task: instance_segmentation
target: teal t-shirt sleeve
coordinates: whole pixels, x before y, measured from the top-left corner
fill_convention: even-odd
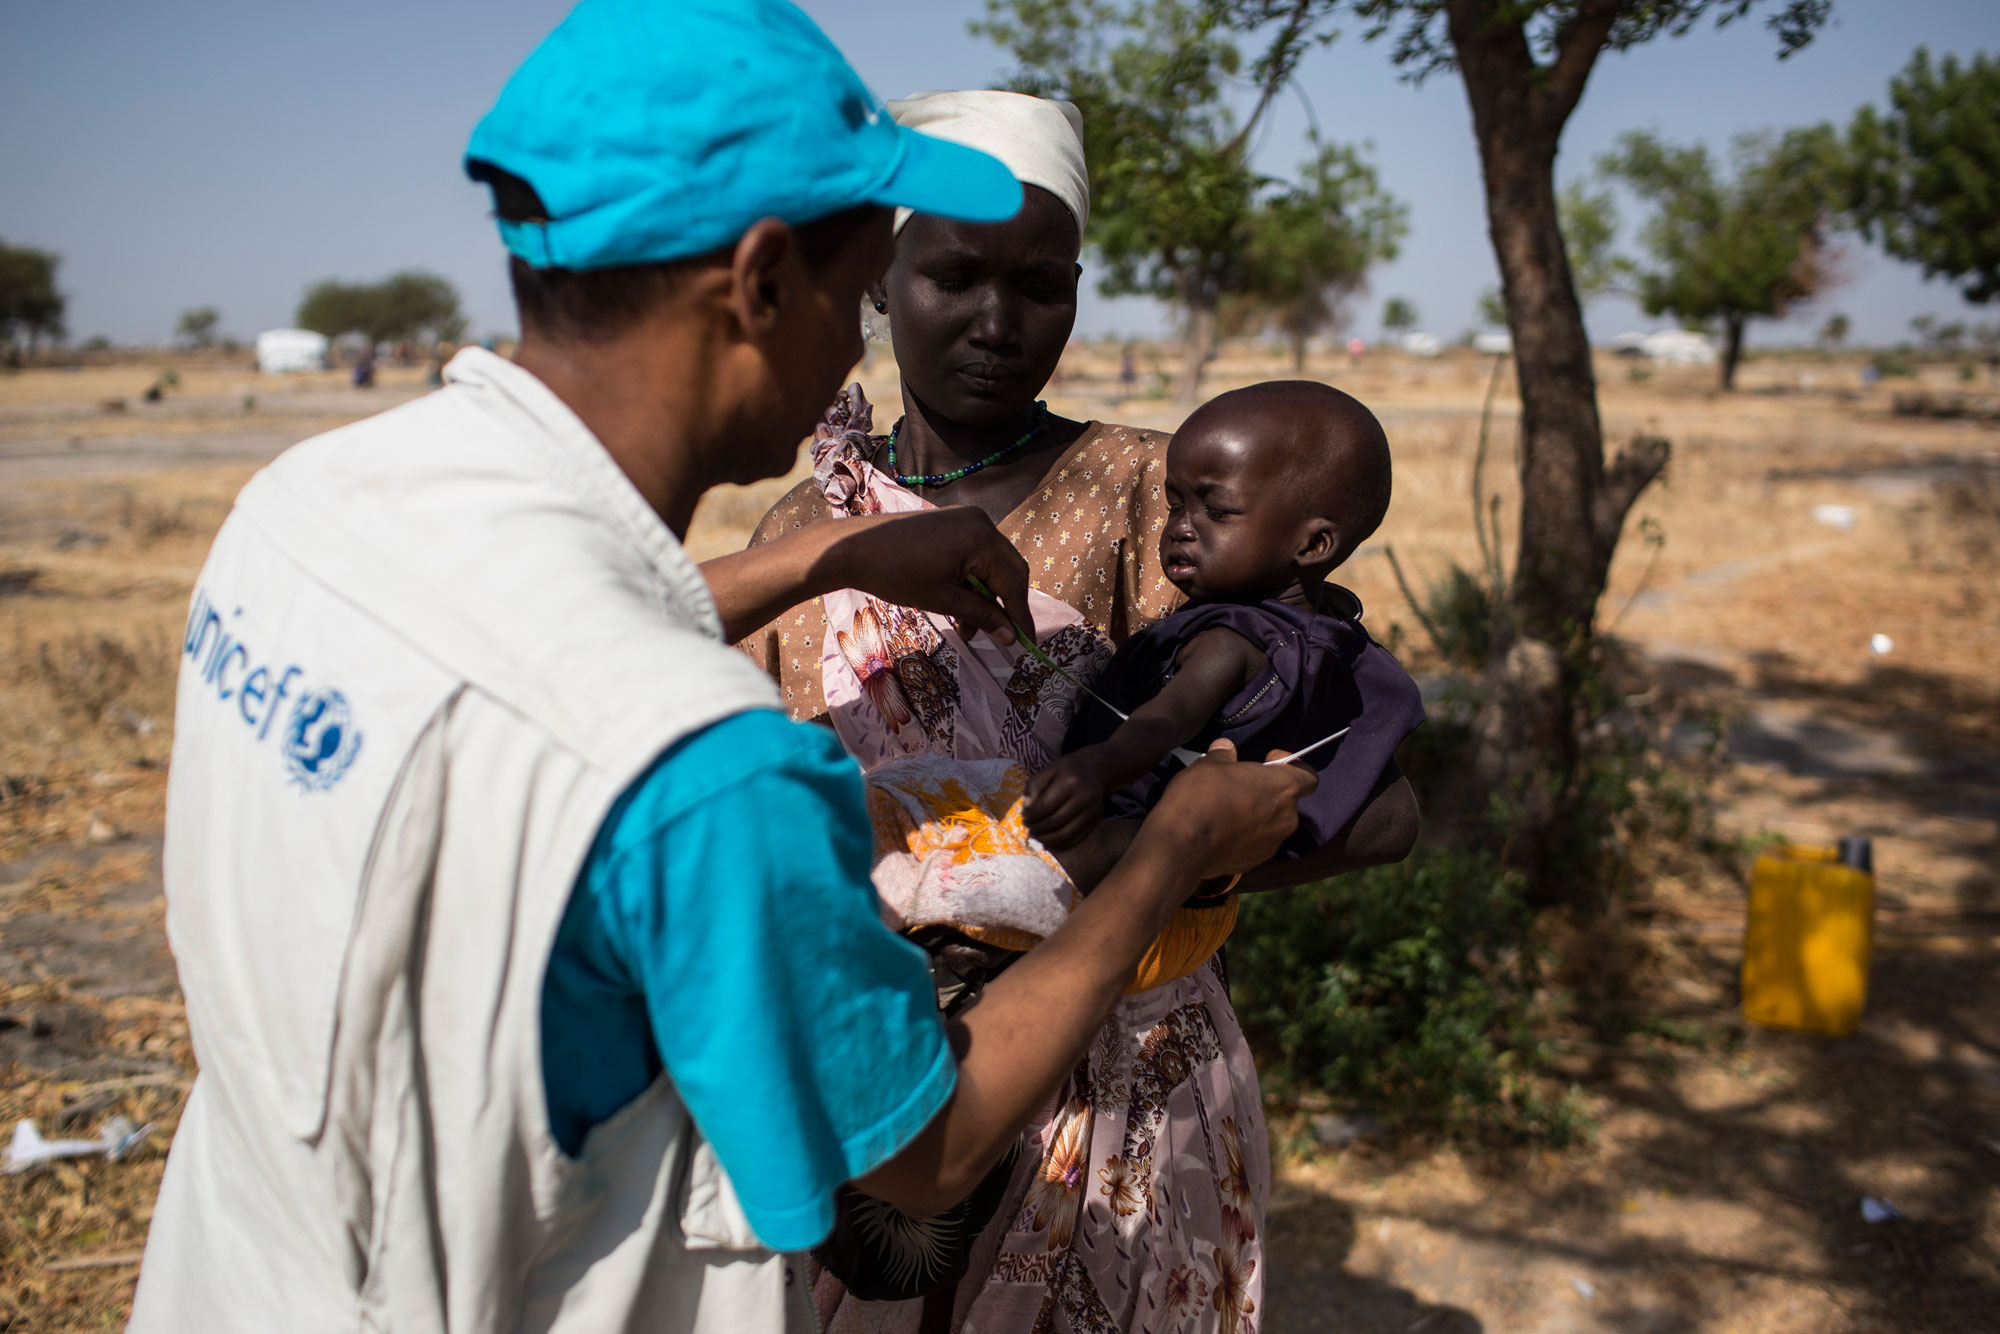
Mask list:
[[[913,1140],[950,1097],[957,1076],[924,954],[882,925],[870,879],[872,838],[859,771],[829,730],[759,709],[717,723],[671,749],[613,811],[584,875],[612,960],[637,983],[666,1072],[731,1178],[752,1228],[773,1249],[798,1250],[818,1243],[831,1228],[834,1187],[875,1168]]]

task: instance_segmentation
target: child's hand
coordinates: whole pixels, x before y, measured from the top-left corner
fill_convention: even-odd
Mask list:
[[[1081,842],[1100,822],[1106,796],[1104,776],[1091,753],[1090,747],[1063,757],[1029,779],[1023,816],[1031,834],[1051,850],[1065,850]]]

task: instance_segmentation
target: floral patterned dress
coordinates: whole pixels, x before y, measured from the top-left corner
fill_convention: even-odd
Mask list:
[[[950,1328],[972,1334],[1254,1332],[1262,1296],[1262,1223],[1269,1182],[1268,1146],[1255,1070],[1217,966],[1209,964],[1169,983],[1125,997],[1035,1126],[998,1212],[974,1248],[970,1271],[950,1302]],[[796,610],[742,645],[773,673],[795,717],[832,723],[866,769],[887,773],[910,758],[949,756],[968,764],[991,763],[997,754],[1036,767],[1054,753],[1074,700],[1029,658],[958,640],[946,622],[844,590]],[[1179,597],[1158,567],[1155,547],[1163,522],[1165,436],[1093,422],[1054,464],[1042,486],[998,526],[1031,563],[1036,639],[1073,641],[1075,668],[1100,669],[1104,650],[1172,609]],[[837,412],[817,444],[818,474],[772,507],[752,541],[762,541],[836,514],[925,507],[926,503],[871,466],[879,440],[866,434],[866,415],[843,420]],[[822,1321],[831,1334],[926,1334],[941,1322],[938,1302],[859,1302],[823,1273],[814,1284]]]

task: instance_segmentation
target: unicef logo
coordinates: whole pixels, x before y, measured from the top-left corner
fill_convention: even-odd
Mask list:
[[[340,691],[325,687],[303,696],[294,707],[284,735],[283,749],[285,762],[295,782],[309,790],[326,791],[339,781],[355,760],[363,737],[353,722],[348,702]]]

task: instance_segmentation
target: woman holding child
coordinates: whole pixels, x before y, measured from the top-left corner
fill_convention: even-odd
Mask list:
[[[896,258],[870,301],[890,321],[904,399],[898,420],[879,424],[856,388],[841,398],[814,443],[815,474],[769,511],[755,541],[849,515],[967,504],[987,513],[1030,564],[1035,655],[959,634],[951,622],[846,590],[796,609],[744,645],[775,676],[794,716],[827,720],[868,772],[882,892],[887,908],[928,945],[943,931],[973,956],[1023,949],[1115,863],[1135,824],[1108,820],[1056,856],[1028,839],[1021,811],[1026,779],[1056,762],[1080,709],[1101,708],[1079,695],[1121,644],[1183,601],[1158,559],[1159,533],[1169,524],[1165,436],[1142,429],[1056,417],[1038,402],[1074,327],[1081,243],[1090,205],[1078,114],[1066,103],[981,91],[928,94],[890,105],[898,122],[999,156],[1026,186],[1023,210],[1006,224],[973,225],[899,212]],[[906,1301],[861,1301],[829,1272],[817,1280],[821,1313],[830,1331],[1255,1329],[1263,1297],[1262,1230],[1270,1167],[1257,1078],[1215,954],[1235,917],[1233,897],[1183,909],[1076,1073],[1028,1135],[1018,1165],[968,1226],[982,1227],[957,1290]],[[1358,779],[1352,818],[1315,852],[1250,873],[1241,889],[1273,888],[1403,856],[1415,831],[1414,800],[1386,757]],[[951,950],[932,949],[941,980]]]

